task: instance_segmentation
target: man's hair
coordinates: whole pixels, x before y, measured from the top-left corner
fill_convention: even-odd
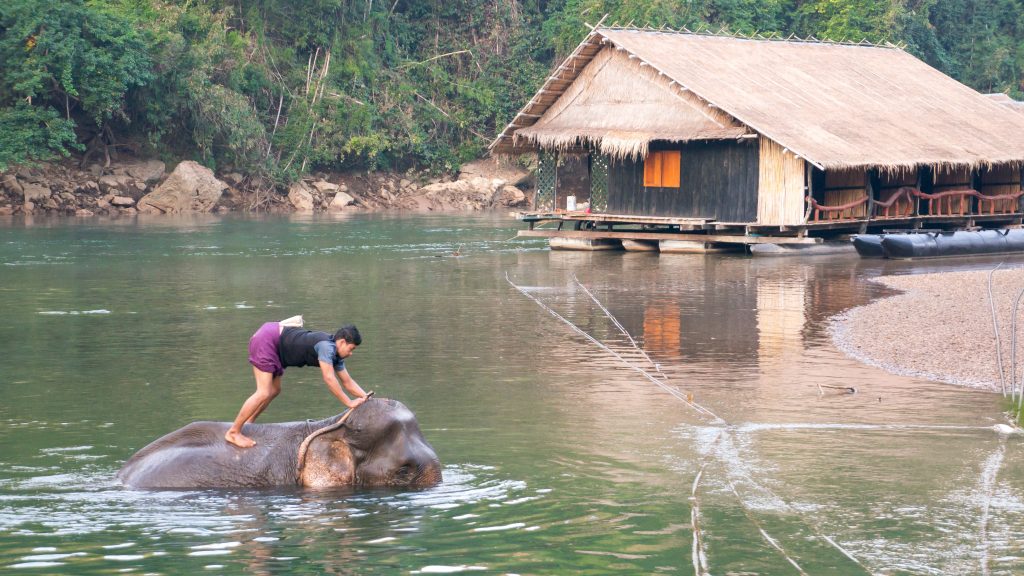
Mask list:
[[[337,330],[334,335],[334,340],[344,340],[349,343],[357,345],[361,345],[362,339],[360,334],[356,326],[352,324],[347,324]]]

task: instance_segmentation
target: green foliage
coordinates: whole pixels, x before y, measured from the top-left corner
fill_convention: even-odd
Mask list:
[[[60,117],[58,112],[50,108],[30,105],[26,102],[18,102],[14,107],[0,108],[0,173],[15,165],[32,165],[42,161],[51,160],[59,156],[68,156],[71,149],[79,148],[73,129],[73,122]]]
[[[65,0],[57,6],[43,0],[10,0],[0,5],[0,107],[3,111],[0,122],[5,127],[0,160],[2,164],[30,162],[68,154],[75,141],[73,129],[80,126],[98,132],[113,118],[123,116],[125,94],[133,87],[143,85],[150,78],[148,53],[141,37],[135,32],[131,22],[99,5],[95,7],[80,0]]]
[[[571,52],[597,22],[749,33],[812,36],[824,39],[904,42],[909,52],[981,91],[1006,91],[1020,98],[1024,65],[1024,0],[441,0],[380,2],[261,0],[57,0],[10,0],[0,4],[0,121],[0,162],[8,165],[65,154],[74,149],[73,127],[85,138],[99,129],[147,143],[151,150],[172,157],[194,157],[210,166],[263,174],[283,183],[312,170],[429,168],[446,172],[479,155],[544,81],[552,67]]]

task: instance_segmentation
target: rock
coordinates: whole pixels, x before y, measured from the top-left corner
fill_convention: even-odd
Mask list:
[[[75,211],[75,216],[80,217],[91,217],[95,215],[91,210],[86,209],[82,208]]]
[[[18,180],[14,174],[5,174],[0,180],[0,187],[8,193],[18,197],[22,197],[24,193],[22,185]]]
[[[501,189],[498,199],[498,202],[502,205],[508,207],[516,207],[528,205],[526,194],[521,190],[515,186],[509,185],[505,185]]]
[[[311,183],[315,189],[324,194],[328,194],[339,191],[339,185],[331,183],[325,180],[318,180]]]
[[[211,170],[194,161],[185,161],[180,163],[161,185],[138,201],[137,206],[140,212],[158,213],[209,212],[216,204],[227,187],[225,183],[217,179]]]
[[[130,176],[145,183],[150,183],[159,181],[165,175],[165,164],[158,160],[150,160],[128,165],[126,165],[125,172]],[[145,190],[145,184],[141,188]]]
[[[401,179],[399,183],[399,188],[401,189],[405,189],[409,188],[412,184],[412,182],[406,179]]]
[[[302,182],[296,182],[289,187],[288,199],[297,212],[313,212],[315,204],[312,193],[306,185]]]
[[[349,187],[344,183],[340,183],[338,189],[339,192],[346,192],[346,194],[349,190]]]
[[[29,214],[33,213],[35,209],[35,205],[34,203],[30,201],[26,201],[23,206],[23,210],[25,214]]]
[[[107,193],[128,192],[132,181],[132,178],[124,174],[112,174],[99,177],[98,183],[101,191]]]
[[[129,207],[135,205],[135,201],[131,197],[121,196],[114,196],[109,202],[111,205],[119,207]]]
[[[49,210],[55,210],[59,208],[59,205],[53,197],[46,197],[42,202],[43,207]]]
[[[98,183],[90,180],[80,184],[76,190],[76,192],[89,195],[94,195],[100,191]]]
[[[420,189],[421,193],[433,201],[433,205],[439,209],[475,209],[481,206],[489,205],[500,187],[505,185],[504,181],[487,179],[482,177],[475,177],[451,182],[442,182],[431,184]]]
[[[97,208],[102,210],[108,208],[110,205],[109,199],[108,201],[106,197],[99,197],[95,199]]]
[[[87,170],[91,175],[97,178],[103,175],[104,170],[102,165],[95,163],[90,164]]]
[[[232,172],[227,174],[223,175],[223,179],[231,185],[237,187],[241,185],[244,181],[244,176],[236,172]]]
[[[344,192],[338,192],[332,200],[328,208],[329,210],[334,211],[344,210],[348,206],[353,205],[355,202],[353,197]]]
[[[124,207],[119,209],[121,214],[130,215],[135,215],[139,213],[139,212],[136,208],[132,207]]]
[[[532,176],[530,172],[513,164],[498,161],[493,158],[485,158],[468,163],[460,167],[459,179],[471,179],[479,177],[494,180],[502,180],[514,186],[527,182]]]
[[[22,185],[24,198],[25,202],[33,202],[37,205],[41,203],[37,200],[40,200],[47,198],[51,195],[51,191],[48,187],[37,184],[25,183]]]
[[[0,216],[8,216],[13,214],[14,212],[14,207],[10,206],[0,206]]]

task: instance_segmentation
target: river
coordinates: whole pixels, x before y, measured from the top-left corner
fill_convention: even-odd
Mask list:
[[[513,240],[520,223],[501,216],[366,216],[348,217],[215,217],[96,220],[45,219],[0,221],[0,391],[0,572],[42,573],[482,573],[791,574],[1007,574],[1024,572],[1024,465],[1019,438],[994,434],[1003,407],[999,395],[889,374],[847,358],[830,342],[830,317],[889,293],[871,276],[981,266],[989,263],[892,264],[849,257],[774,258],[626,253],[551,252],[541,240]],[[444,465],[444,483],[420,492],[296,490],[151,492],[126,490],[113,477],[126,458],[152,440],[193,420],[231,420],[254,386],[246,355],[247,338],[261,323],[303,313],[307,326],[332,332],[340,323],[355,322],[365,339],[347,365],[361,386],[409,405]],[[313,369],[289,369],[280,395],[261,417],[261,423],[325,417],[341,411]]]

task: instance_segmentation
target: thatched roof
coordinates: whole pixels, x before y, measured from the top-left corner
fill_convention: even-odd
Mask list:
[[[1024,117],[945,75],[896,47],[799,41],[752,39],[678,32],[608,28],[594,29],[490,147],[494,154],[512,154],[534,150],[537,146],[564,147],[575,132],[577,141],[590,141],[618,154],[643,153],[652,140],[685,141],[723,136],[708,132],[708,123],[685,122],[684,104],[705,115],[711,111],[730,128],[742,126],[772,140],[815,165],[825,169],[875,167],[894,170],[926,165],[941,168],[1024,163]],[[600,56],[626,77],[613,83],[600,72],[589,68]],[[631,123],[633,111],[619,112],[614,98],[625,100],[633,107],[642,102],[636,124]],[[649,94],[668,86],[679,102]],[[591,113],[573,110],[575,99],[589,105]],[[609,55],[615,51],[636,65],[627,66]],[[629,134],[616,144],[609,139],[613,131]],[[628,95],[629,88],[645,95]],[[589,84],[576,88],[576,80]],[[657,122],[660,115],[672,121]]]
[[[736,138],[747,133],[747,129],[730,117],[700,104],[684,100],[665,77],[618,50],[604,50],[594,57],[575,80],[534,125],[516,131],[515,138],[527,140],[545,149],[575,149],[588,144],[613,157],[646,156],[649,143],[656,140],[677,142],[690,140]]]

